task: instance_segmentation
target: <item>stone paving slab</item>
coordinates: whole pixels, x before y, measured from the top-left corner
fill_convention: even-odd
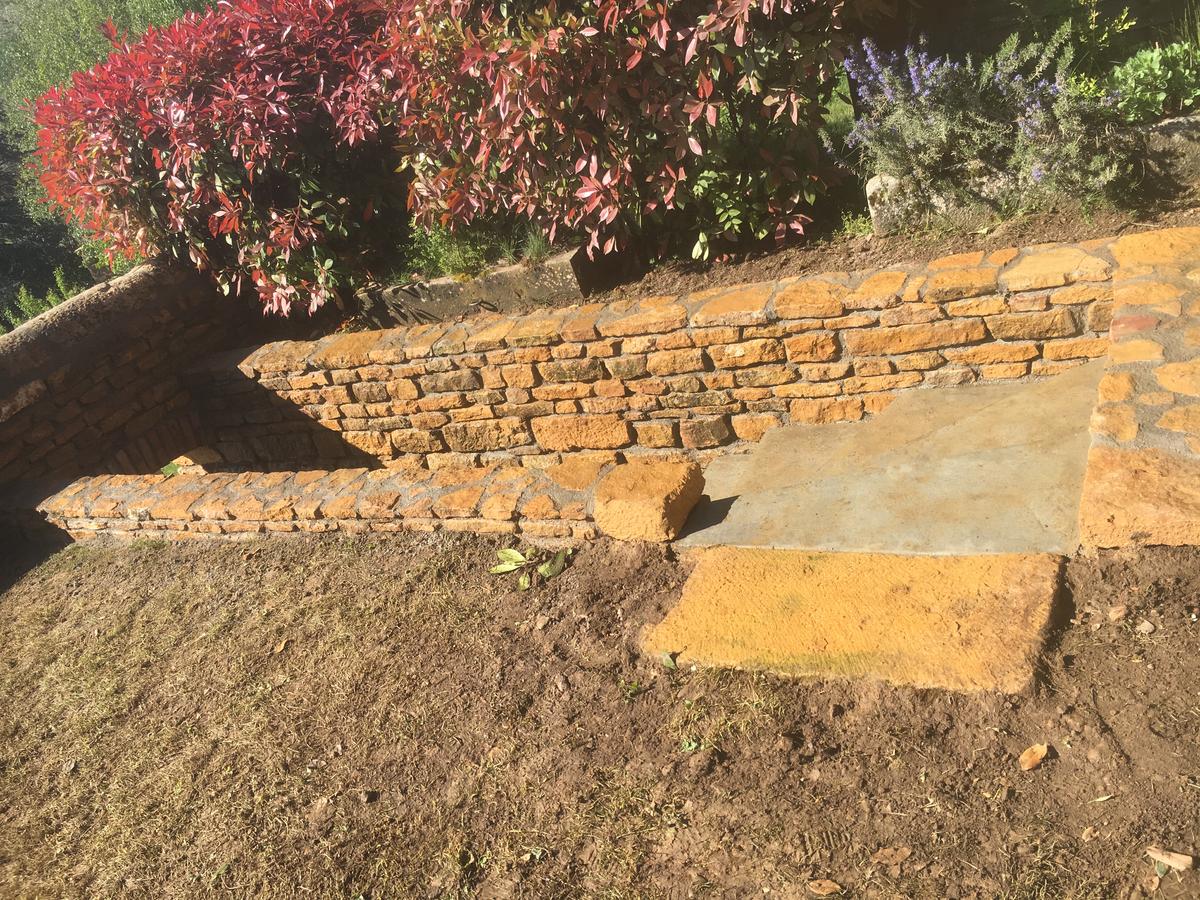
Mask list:
[[[996,385],[971,385],[905,394],[879,415],[862,423],[821,426],[791,426],[771,432],[755,452],[710,468],[708,527],[695,530],[680,543],[688,547],[725,545],[853,552],[945,554],[1073,552],[1078,544],[1078,511],[1091,435],[1088,426],[1104,364],[1094,362],[1040,382]]]
[[[1016,693],[1030,685],[1062,579],[1062,558],[1052,554],[946,557],[808,553],[796,551],[720,547],[693,551],[695,566],[677,606],[645,637],[644,648],[650,654],[678,654],[676,663],[738,668],[810,677],[868,678],[925,688]]]

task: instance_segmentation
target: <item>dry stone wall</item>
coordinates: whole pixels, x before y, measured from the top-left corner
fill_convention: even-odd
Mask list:
[[[548,310],[520,317],[475,317],[467,321],[337,335],[312,343],[282,342],[264,346],[239,359],[218,359],[190,376],[211,444],[228,466],[282,469],[346,459],[362,464],[421,458],[433,466],[591,450],[702,452],[740,441],[757,441],[767,430],[784,424],[854,421],[884,408],[902,390],[1051,375],[1106,353],[1112,305],[1112,258],[1107,241],[950,256],[925,266],[860,273],[834,273],[696,293]]]
[[[1092,422],[1093,446],[1090,450],[1080,514],[1080,532],[1084,546],[1110,548],[1140,544],[1200,545],[1200,229],[1182,229],[1124,237],[1111,248],[1118,264],[1115,283],[1115,311],[1111,331],[1113,341]]]
[[[0,338],[0,493],[38,490],[43,484],[98,472],[150,472],[200,442],[189,393],[177,375],[191,361],[230,343],[241,329],[238,316],[206,280],[190,270],[150,264],[79,295]]]

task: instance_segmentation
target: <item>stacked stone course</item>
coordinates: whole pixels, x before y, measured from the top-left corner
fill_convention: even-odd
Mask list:
[[[1107,241],[1086,244],[954,255],[920,268],[831,274],[709,290],[680,297],[660,297],[541,311],[521,317],[478,317],[463,322],[337,335],[311,343],[282,342],[261,347],[238,361],[236,375],[226,361],[195,376],[214,448],[233,466],[280,466],[359,453],[380,461],[425,459],[428,465],[472,464],[496,459],[597,450],[702,452],[740,441],[755,441],[782,424],[855,421],[885,408],[901,390],[1050,375],[1106,353],[1113,297]]]

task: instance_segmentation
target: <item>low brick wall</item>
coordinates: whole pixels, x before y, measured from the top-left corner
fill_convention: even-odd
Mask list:
[[[156,264],[146,266],[80,294],[0,338],[0,492],[35,491],[42,485],[98,472],[150,473],[201,441],[189,393],[178,377],[179,371],[203,355],[231,345],[234,334],[246,334],[236,310],[203,277],[187,269]]]
[[[337,335],[312,343],[283,342],[266,345],[240,358],[213,360],[191,378],[213,445],[231,467],[287,468],[340,458],[377,463],[412,457],[460,464],[514,456],[591,450],[702,451],[740,441],[754,441],[779,424],[853,421],[884,408],[900,390],[1049,375],[1105,354],[1112,303],[1112,258],[1107,241],[951,256],[922,267],[824,275],[668,297],[550,310],[520,317],[479,317],[456,323]]]
[[[597,482],[617,463],[614,454],[583,454],[543,470],[514,464],[443,468],[436,472],[416,467],[391,469],[185,475],[98,476],[81,479],[44,501],[37,510],[48,522],[78,540],[97,536],[183,538],[300,533],[349,533],[450,530],[521,535],[536,542],[577,541],[597,536],[593,518],[593,491]]]

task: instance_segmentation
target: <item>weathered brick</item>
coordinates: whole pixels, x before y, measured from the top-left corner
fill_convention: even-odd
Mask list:
[[[504,317],[494,320],[486,320],[476,323],[472,332],[466,336],[464,342],[466,350],[472,353],[499,349],[504,346],[506,337],[515,325],[515,320],[508,317]]]
[[[647,368],[652,375],[667,375],[700,371],[705,368],[704,351],[697,349],[677,350],[661,351],[649,354],[647,358]]]
[[[504,418],[449,424],[442,429],[443,438],[451,450],[458,452],[478,452],[508,449],[530,443],[530,436],[525,421],[517,417]]]
[[[615,378],[626,380],[636,379],[646,374],[648,370],[646,355],[623,355],[604,360],[604,364],[610,374]]]
[[[841,316],[845,308],[843,301],[848,292],[847,286],[836,281],[819,278],[815,279],[786,279],[780,282],[773,304],[775,315],[781,319],[822,318]]]
[[[847,421],[859,421],[863,414],[863,401],[859,398],[839,398],[833,399],[796,400],[790,404],[789,411],[793,422],[812,424],[824,424]]]
[[[482,383],[477,372],[473,370],[454,370],[449,372],[427,375],[420,378],[420,386],[422,391],[428,394],[435,393],[443,393],[474,390],[481,387]]]
[[[484,490],[483,486],[478,484],[469,485],[444,493],[433,502],[432,509],[437,518],[457,518],[475,516]]]
[[[505,337],[506,346],[516,348],[540,348],[559,341],[566,311],[559,311],[536,313],[518,318]],[[526,359],[520,361],[534,361]]]
[[[768,321],[768,304],[775,287],[774,282],[763,282],[728,290],[701,304],[692,315],[691,322],[694,326],[737,326],[762,324]]]
[[[732,429],[737,437],[741,440],[756,442],[760,441],[766,432],[782,425],[779,415],[769,414],[745,414],[733,416],[731,420]]]
[[[892,309],[884,310],[879,316],[879,324],[886,327],[891,326],[914,324],[922,324],[945,318],[941,308],[938,304],[915,303],[907,303]]]
[[[935,272],[929,276],[920,291],[921,298],[928,302],[942,302],[975,297],[996,293],[998,286],[997,278],[998,269],[985,267],[983,268],[949,269]]]
[[[992,336],[999,340],[1033,340],[1076,335],[1080,329],[1069,308],[1059,308],[1048,312],[1016,313],[988,317],[985,321]]]
[[[844,393],[849,394],[867,393],[885,391],[910,387],[920,384],[923,379],[922,372],[908,372],[904,373],[864,377],[852,377],[845,380],[843,387]]]
[[[722,416],[720,417],[687,419],[680,421],[679,426],[680,438],[683,446],[688,449],[700,449],[718,446],[728,442],[731,438],[731,434],[728,419]]]
[[[780,341],[773,339],[760,339],[734,344],[710,346],[707,350],[709,357],[717,369],[734,368],[742,368],[785,360],[784,346]]]
[[[846,298],[845,305],[851,309],[885,309],[899,304],[908,273],[900,271],[884,271],[871,274]]]
[[[771,387],[796,380],[798,376],[797,371],[787,365],[766,365],[735,372],[735,384],[739,387]]]
[[[564,340],[576,342],[581,341],[592,341],[599,335],[596,327],[599,316],[608,308],[603,304],[588,304],[581,307],[573,307],[567,310],[567,315],[561,327],[561,334]]]
[[[828,333],[816,332],[809,332],[787,338],[784,343],[788,360],[792,362],[823,362],[835,360],[840,354],[839,344],[836,337]]]
[[[1033,343],[1002,343],[990,342],[976,346],[963,348],[952,348],[942,351],[946,359],[952,362],[967,365],[986,365],[1003,363],[1026,362],[1038,357],[1039,353],[1037,345]]]
[[[552,416],[532,419],[531,423],[535,440],[544,450],[563,451],[593,449],[618,449],[629,445],[632,441],[632,433],[629,423],[614,415],[581,415],[577,416]]]
[[[1043,348],[1043,357],[1048,360],[1060,360],[1080,358],[1098,358],[1106,355],[1111,343],[1105,338],[1081,338],[1046,342]]]
[[[597,328],[601,335],[617,337],[663,333],[683,327],[687,321],[687,310],[673,297],[656,297],[635,301],[620,301],[610,307],[608,313],[600,318]]]
[[[634,422],[638,445],[650,448],[667,448],[679,446],[676,429],[677,425],[674,421],[660,421]]]
[[[981,320],[973,319],[957,319],[942,322],[851,331],[843,334],[843,340],[849,353],[856,356],[871,356],[892,355],[972,343],[984,339],[987,333]]]
[[[1007,363],[979,367],[979,377],[984,380],[1009,380],[1023,377],[1030,372],[1028,363]]]
[[[865,357],[854,360],[854,373],[858,376],[875,376],[891,374],[896,370],[890,359]]]
[[[1091,430],[1095,433],[1109,438],[1117,442],[1124,443],[1134,440],[1138,436],[1139,428],[1136,412],[1133,406],[1125,404],[1099,406],[1093,413],[1091,421]]]
[[[584,358],[542,363],[538,365],[538,371],[543,379],[548,382],[560,383],[571,382],[591,382],[605,377],[607,373],[604,365],[601,360]]]
[[[1001,280],[1006,289],[1013,292],[1039,290],[1064,286],[1080,281],[1091,281],[1106,280],[1111,270],[1110,265],[1100,257],[1094,256],[1074,247],[1060,247],[1029,253],[1005,270]]]

